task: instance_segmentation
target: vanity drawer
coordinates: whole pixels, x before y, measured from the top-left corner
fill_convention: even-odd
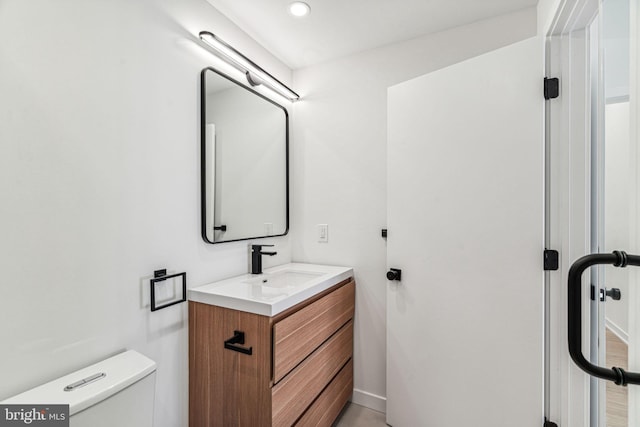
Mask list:
[[[307,410],[295,425],[299,427],[313,426],[318,427],[331,427],[349,399],[353,391],[353,361],[351,359]]]
[[[355,283],[352,279],[350,282],[300,310],[273,325],[273,380],[275,385],[318,347],[353,317],[355,302]]]
[[[339,330],[339,331],[306,359],[279,383],[272,388],[272,426],[291,426],[305,411],[352,356],[353,348],[353,321],[351,320]]]

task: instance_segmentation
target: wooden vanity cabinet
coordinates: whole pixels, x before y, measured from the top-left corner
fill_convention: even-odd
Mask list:
[[[271,317],[190,301],[189,308],[189,427],[240,426],[252,427],[283,426],[331,426],[350,397],[353,389],[353,319],[355,303],[355,281],[348,279],[315,296]],[[231,344],[245,353],[225,348],[225,343],[237,332],[244,332],[244,342]]]

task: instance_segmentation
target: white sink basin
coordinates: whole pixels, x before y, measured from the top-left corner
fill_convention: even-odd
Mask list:
[[[315,271],[306,271],[285,270],[281,271],[277,271],[272,273],[264,273],[244,282],[254,285],[259,285],[264,287],[277,288],[294,288],[305,284],[323,274],[323,273]]]
[[[273,316],[319,293],[348,278],[353,276],[353,270],[348,267],[328,266],[311,264],[292,263],[267,269],[262,275],[255,275],[247,274],[194,288],[188,291],[188,300],[244,311],[267,316]]]

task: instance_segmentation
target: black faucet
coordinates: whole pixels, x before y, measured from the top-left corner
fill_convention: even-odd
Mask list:
[[[272,252],[266,252],[262,251],[262,247],[272,247],[275,245],[251,245],[252,252],[251,273],[254,274],[262,274],[262,255],[274,256],[278,253],[274,251]]]

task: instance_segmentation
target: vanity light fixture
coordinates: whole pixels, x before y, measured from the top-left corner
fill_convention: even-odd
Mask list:
[[[215,51],[224,60],[245,74],[247,80],[251,86],[263,85],[292,101],[298,101],[300,96],[248,58],[212,33],[207,31],[201,31],[199,34],[200,39]]]
[[[295,1],[289,4],[289,11],[291,15],[298,17],[303,17],[309,14],[310,12],[310,7],[307,3],[300,1]]]

